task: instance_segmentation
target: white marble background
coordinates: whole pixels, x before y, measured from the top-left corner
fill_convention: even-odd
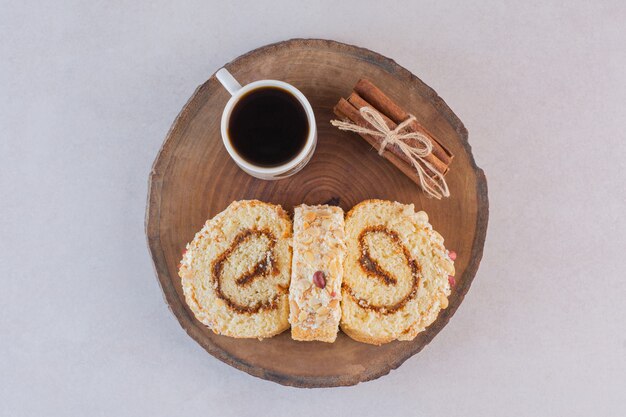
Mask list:
[[[239,416],[256,415],[291,416],[405,415],[418,416],[624,416],[626,383],[626,237],[626,7],[624,1],[444,1],[404,2],[362,1],[130,1],[0,1],[0,416]],[[329,38],[366,47],[393,58],[437,90],[467,126],[476,159],[488,176],[491,212],[485,255],[473,286],[453,320],[424,351],[384,378],[349,388],[310,390],[289,388],[248,376],[214,359],[185,334],[162,300],[145,243],[143,223],[148,172],[169,126],[194,89],[224,63],[255,47],[295,37]]]

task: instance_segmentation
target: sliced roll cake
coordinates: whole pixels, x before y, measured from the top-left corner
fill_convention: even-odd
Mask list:
[[[198,320],[212,329],[215,333],[238,338],[268,338],[289,328],[288,316],[289,312],[288,291],[290,280],[291,254],[290,242],[292,225],[288,216],[280,206],[253,200],[232,202],[225,210],[206,222],[203,228],[187,246],[187,250],[182,259],[179,272],[186,301]]]
[[[343,260],[345,252],[344,233],[344,214],[342,208],[325,205],[315,206],[300,205],[294,209],[293,259],[289,298],[290,302],[290,320],[292,338],[296,340],[334,342],[336,338],[341,314],[340,305],[343,270]]]
[[[440,310],[447,308],[450,291],[448,275],[454,275],[454,266],[443,243],[443,237],[431,228],[426,212],[415,213],[413,205],[406,205],[391,201],[367,200],[357,205],[347,214],[345,222],[347,253],[344,265],[344,276],[342,288],[342,310],[341,329],[349,336],[358,341],[378,345],[395,340],[411,340],[435,320]]]

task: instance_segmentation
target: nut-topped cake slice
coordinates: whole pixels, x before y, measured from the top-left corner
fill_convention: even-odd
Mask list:
[[[289,298],[290,310],[289,321],[291,325],[292,338],[296,340],[334,342],[336,338],[341,314],[340,305],[343,270],[343,260],[345,252],[344,233],[344,214],[342,208],[326,205],[312,206],[302,205],[294,209],[293,255]]]

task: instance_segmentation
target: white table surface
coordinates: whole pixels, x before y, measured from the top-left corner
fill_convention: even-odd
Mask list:
[[[0,416],[245,416],[452,415],[475,416],[626,416],[626,254],[626,5],[621,1],[409,2],[394,5],[353,0],[321,2],[186,2],[4,2],[0,6],[0,334]],[[194,89],[223,64],[253,48],[294,37],[328,38],[366,47],[394,59],[435,89],[467,126],[476,161],[485,171],[489,182],[490,220],[483,261],[470,292],[450,323],[425,350],[385,377],[350,388],[308,390],[289,388],[249,376],[212,358],[185,333],[163,302],[143,236],[148,172],[169,126]]]

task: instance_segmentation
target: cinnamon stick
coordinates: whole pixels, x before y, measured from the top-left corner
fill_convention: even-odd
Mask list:
[[[357,109],[364,107],[369,107],[371,108],[381,115],[388,127],[393,130],[397,127],[397,124],[379,110],[376,106],[371,104],[364,99],[358,94],[358,93],[354,92],[348,97],[347,101]],[[448,169],[447,165],[434,154],[436,143],[431,136],[428,136],[433,144],[433,152],[423,158],[427,161],[439,172],[443,175],[447,174]],[[407,156],[396,146],[391,146],[390,151],[410,165],[412,163]],[[405,142],[410,146],[415,147],[420,146],[415,139],[410,139]],[[378,140],[382,143],[382,138]]]
[[[409,114],[377,87],[367,79],[360,79],[355,86],[353,90],[380,112],[384,114],[390,119],[397,124],[402,122],[409,118]],[[454,156],[436,140],[433,135],[429,132],[420,124],[414,120],[409,126],[409,130],[413,132],[419,132],[429,137],[433,144],[433,149],[432,153],[446,166],[450,164]]]
[[[363,127],[371,128],[370,124],[362,117],[358,109],[342,97],[333,109],[335,115],[342,120],[350,120],[351,122]],[[408,163],[395,154],[385,149],[382,156],[390,162],[416,184],[420,185],[420,178],[412,164]],[[380,138],[363,133],[359,135],[378,151],[381,143]],[[425,180],[430,186],[437,187],[431,178],[425,176]],[[424,167],[426,171],[432,173],[427,167]]]

